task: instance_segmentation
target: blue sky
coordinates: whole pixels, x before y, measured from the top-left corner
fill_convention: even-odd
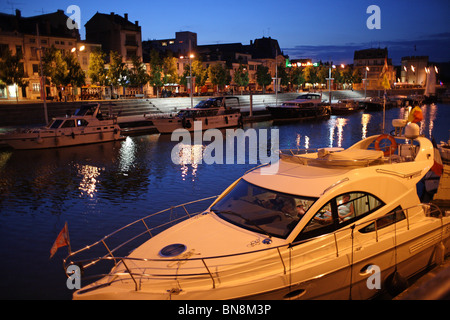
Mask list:
[[[446,0],[409,1],[405,0],[342,0],[338,1],[268,0],[239,0],[216,1],[194,0],[148,1],[84,0],[48,0],[44,1],[16,0],[0,0],[0,12],[13,13],[16,8],[21,10],[23,17],[53,12],[60,8],[65,11],[71,5],[79,5],[81,12],[81,24],[84,25],[97,11],[103,13],[114,12],[121,15],[128,13],[130,21],[138,20],[142,28],[142,40],[172,38],[177,31],[192,31],[198,33],[198,44],[209,44],[239,42],[247,45],[251,40],[265,36],[277,39],[285,54],[289,54],[291,58],[309,57],[315,60],[332,60],[337,63],[352,63],[354,50],[373,47],[388,47],[390,57],[398,64],[402,55],[429,55],[431,61],[450,61],[450,24],[448,23],[450,14],[450,1]],[[365,24],[370,15],[365,12],[370,5],[380,6],[381,29],[369,30]],[[84,26],[80,31],[81,39],[85,38]]]

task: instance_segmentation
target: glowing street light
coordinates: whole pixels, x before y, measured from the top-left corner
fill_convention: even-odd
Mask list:
[[[366,66],[365,71],[365,79],[363,79],[364,81],[365,99],[366,101],[367,96],[366,91],[367,93],[367,72],[371,70],[370,69],[368,66]]]

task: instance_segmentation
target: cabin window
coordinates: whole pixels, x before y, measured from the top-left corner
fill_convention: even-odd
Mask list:
[[[63,128],[70,128],[75,127],[75,120],[66,120],[62,126],[60,127]]]
[[[295,241],[302,240],[332,232],[361,218],[377,210],[385,204],[382,201],[370,194],[361,192],[344,193],[336,197],[331,200],[321,208],[305,227]]]
[[[77,122],[77,126],[79,127],[83,126],[83,127],[88,125],[88,121],[87,121],[84,119],[78,119]]]
[[[359,232],[363,233],[367,233],[382,229],[400,221],[404,220],[406,217],[401,206],[399,206],[387,214],[379,218],[375,221],[367,226],[359,230]]]
[[[59,127],[63,121],[64,120],[55,120],[49,124],[48,127],[48,128],[55,129],[59,128]]]

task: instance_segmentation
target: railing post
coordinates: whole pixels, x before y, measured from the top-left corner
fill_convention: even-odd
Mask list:
[[[211,273],[203,258],[201,259],[210,276],[212,280],[213,284],[213,289],[215,289],[215,281],[212,274]]]
[[[137,282],[132,274],[130,270],[126,264],[124,260],[125,259],[121,259],[121,260],[124,265],[126,269],[130,275],[132,279],[135,284],[135,291],[138,291],[138,286]]]
[[[154,237],[153,236],[150,230],[144,220],[145,219],[141,219],[141,220],[146,228],[148,232],[150,235],[150,237]]]
[[[278,253],[284,269],[284,274],[285,274],[287,273],[285,264],[281,255],[281,253],[279,247],[275,248],[277,249]]]
[[[104,239],[101,240],[101,241],[105,247],[112,258],[113,258],[115,266],[117,263],[117,262],[114,256],[110,250],[109,248],[104,241]]]
[[[336,252],[336,257],[339,257],[338,248],[337,239],[336,232],[333,233],[334,237]]]

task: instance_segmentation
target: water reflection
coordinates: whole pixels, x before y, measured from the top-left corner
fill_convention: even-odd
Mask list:
[[[202,145],[196,144],[192,145],[188,144],[180,143],[174,147],[172,154],[172,161],[173,161],[181,166],[181,175],[183,182],[189,174],[189,169],[191,169],[191,173],[192,181],[194,181],[196,177],[199,163],[202,163],[203,156],[203,152],[206,147]]]
[[[348,120],[344,118],[332,118],[328,121],[329,133],[329,147],[333,147],[334,142],[335,128],[337,128],[337,147],[342,147],[343,135],[344,129],[343,129],[346,125]]]
[[[368,125],[370,121],[372,116],[369,114],[362,114],[361,122],[362,128],[362,139],[365,139],[367,136]]]
[[[120,149],[119,154],[119,170],[126,176],[132,167],[136,159],[135,155],[136,149],[136,144],[132,138],[131,137],[127,137],[123,142]]]
[[[105,168],[99,168],[95,166],[89,165],[77,165],[78,169],[78,174],[82,176],[82,180],[81,180],[78,188],[81,192],[81,196],[86,195],[92,198],[97,191],[96,186],[98,180],[97,179],[101,171]]]

